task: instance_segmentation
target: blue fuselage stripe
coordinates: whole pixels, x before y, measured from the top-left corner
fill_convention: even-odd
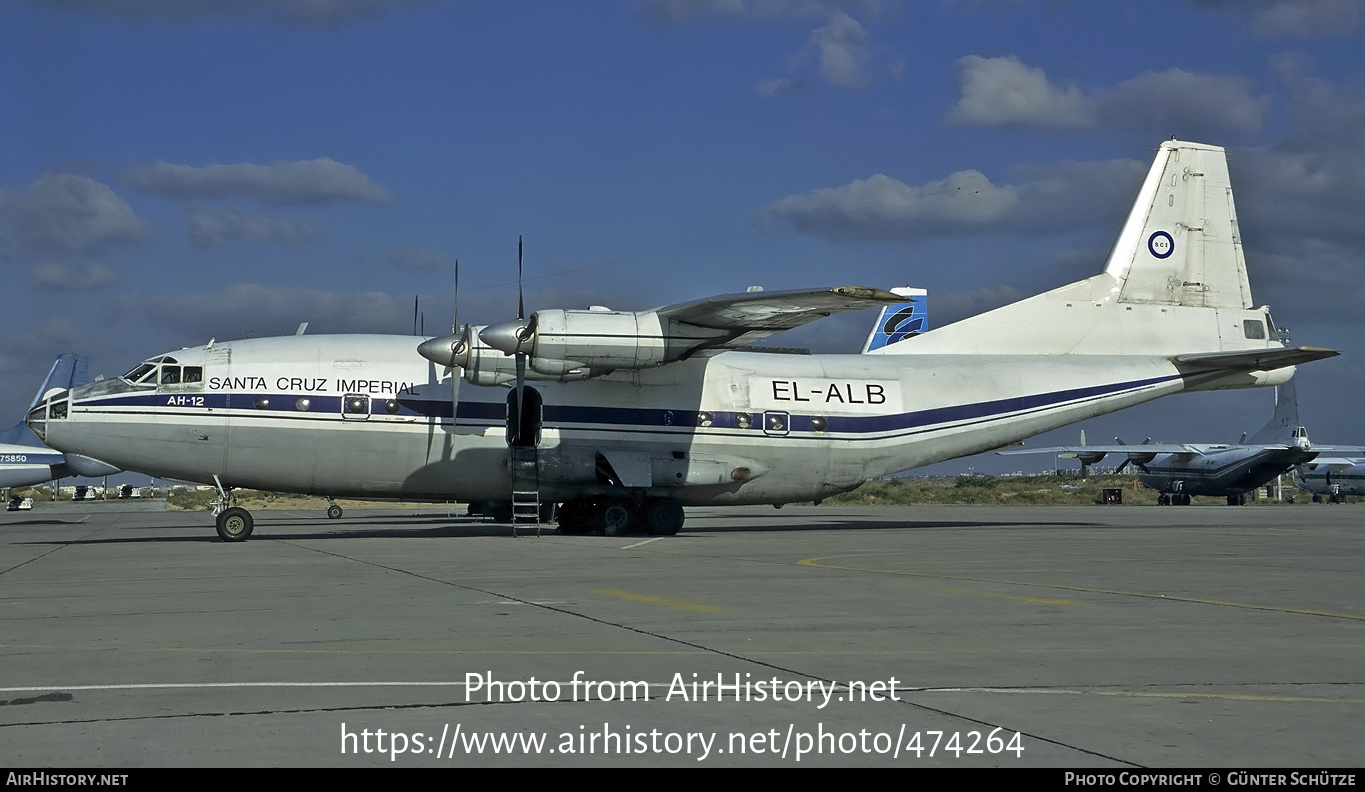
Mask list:
[[[1179,379],[1179,374],[1153,378],[886,415],[850,416],[788,415],[787,432],[815,432],[814,418],[825,418],[825,432],[837,434],[872,434],[910,430],[946,424],[971,423],[1015,413],[1031,412],[1151,387]],[[191,395],[147,393],[86,400],[75,405],[84,411],[125,412],[106,408],[139,408],[127,412],[191,415],[207,409],[230,410],[233,421],[258,413],[267,416],[289,413],[299,417],[331,417],[341,414],[343,397],[308,394],[308,410],[299,410],[299,394],[255,393],[212,393]],[[763,429],[763,412],[715,411],[545,404],[544,421],[547,427],[595,425],[629,430],[684,429],[701,426],[742,430]],[[396,397],[398,412],[392,412],[387,399],[370,399],[369,415],[449,419],[452,413],[450,400],[422,399],[404,395]],[[505,421],[506,405],[500,402],[460,401],[458,419],[499,423]]]

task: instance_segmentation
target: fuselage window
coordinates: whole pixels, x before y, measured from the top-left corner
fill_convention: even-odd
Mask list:
[[[1247,339],[1259,340],[1266,338],[1265,327],[1260,320],[1244,320],[1244,334]]]

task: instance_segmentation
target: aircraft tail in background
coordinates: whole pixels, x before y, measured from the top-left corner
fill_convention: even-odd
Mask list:
[[[68,390],[89,382],[88,362],[85,356],[68,353],[61,355],[56,359],[42,385],[29,405],[29,411],[38,404],[50,393],[55,390]],[[41,441],[24,423],[22,415],[19,422],[0,433],[0,443],[33,446],[41,446]]]
[[[1300,421],[1296,395],[1295,381],[1291,379],[1275,388],[1276,407],[1271,420],[1245,442],[1254,445],[1263,445],[1290,442],[1302,428]]]
[[[928,331],[927,310],[927,290],[909,287],[898,287],[888,290],[893,293],[907,298],[907,302],[884,306],[863,347],[862,353],[881,349]]]

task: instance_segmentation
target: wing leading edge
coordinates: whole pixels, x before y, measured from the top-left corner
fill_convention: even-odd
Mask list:
[[[684,354],[684,358],[703,352],[712,352],[744,346],[831,315],[903,302],[905,298],[890,291],[868,287],[844,286],[826,289],[767,292],[761,291],[724,295],[659,308],[654,311],[661,317],[698,330],[692,350]]]

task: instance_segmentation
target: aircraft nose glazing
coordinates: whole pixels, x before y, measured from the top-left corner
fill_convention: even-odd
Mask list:
[[[46,441],[46,414],[47,406],[46,402],[41,402],[29,412],[25,418],[25,423],[41,440]]]

